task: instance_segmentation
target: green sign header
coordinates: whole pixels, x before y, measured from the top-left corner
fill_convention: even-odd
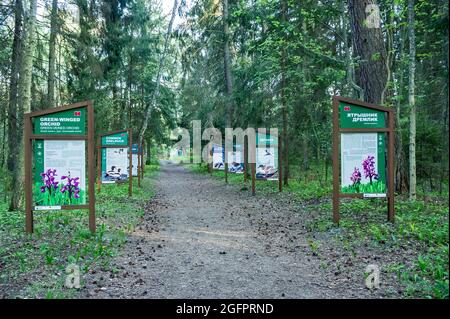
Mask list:
[[[101,140],[101,145],[104,146],[128,146],[128,132],[119,132],[119,133],[103,136]]]
[[[65,135],[86,135],[86,107],[75,109],[40,116],[33,119],[34,129],[34,134]]]
[[[278,140],[277,136],[269,133],[257,133],[256,136],[256,145],[259,146],[277,146],[278,144]]]
[[[339,106],[340,128],[385,128],[386,126],[385,112],[371,109],[360,106],[353,105],[345,102],[340,102]]]

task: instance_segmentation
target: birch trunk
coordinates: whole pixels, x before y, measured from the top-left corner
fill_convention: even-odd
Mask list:
[[[171,18],[168,27],[167,32],[165,36],[163,52],[162,53],[159,60],[159,65],[156,79],[155,88],[151,96],[150,102],[147,106],[144,120],[143,125],[139,134],[139,144],[142,144],[146,130],[148,126],[148,122],[150,118],[151,112],[154,107],[156,101],[159,94],[160,81],[166,55],[168,45],[169,37],[172,31],[173,24],[178,6],[178,0],[174,0],[173,7],[171,14]]]
[[[410,200],[416,200],[416,116],[415,93],[415,78],[416,60],[415,62],[416,55],[414,21],[414,0],[408,0],[408,22],[409,44],[409,81],[408,98],[410,111],[409,114],[409,182],[409,196]]]

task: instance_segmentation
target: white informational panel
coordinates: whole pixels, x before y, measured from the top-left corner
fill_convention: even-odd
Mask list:
[[[134,176],[138,176],[138,167],[139,161],[138,156],[140,155],[136,154],[132,154],[132,175]]]
[[[224,154],[223,147],[214,145],[213,148],[213,169],[220,170],[224,170],[225,167],[224,162]]]
[[[72,204],[86,204],[86,149],[85,141],[51,140],[43,140],[43,150],[37,150],[37,159],[36,157],[37,166],[43,165],[41,171],[46,172],[51,171],[51,176],[54,186],[52,190],[55,203]],[[52,209],[53,205],[47,205],[46,209]],[[60,209],[60,205],[56,205],[53,209]],[[43,186],[43,190],[46,191],[45,186]],[[42,203],[47,202],[43,199]]]
[[[365,177],[362,165],[363,161],[369,156],[374,156],[374,165],[375,171],[378,171],[377,162],[378,164],[377,137],[377,133],[343,133],[341,136],[341,187],[344,187],[353,185],[353,181],[351,179],[352,175],[357,168],[361,173],[361,184],[365,184],[369,182],[369,179]]]
[[[264,179],[273,180],[278,179],[278,170],[277,153],[276,155],[277,149],[273,147],[256,147],[256,179]]]
[[[228,152],[228,168],[229,172],[233,173],[237,173],[239,174],[243,173],[244,169],[243,162],[243,156],[241,151],[235,151],[231,152]]]
[[[128,148],[105,148],[106,152],[105,165],[106,170],[102,179],[102,183],[113,183],[117,181],[127,180],[129,175],[128,172],[128,166],[129,162],[128,153]]]

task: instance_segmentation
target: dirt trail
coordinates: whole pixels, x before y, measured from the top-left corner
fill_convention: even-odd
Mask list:
[[[282,230],[268,235],[266,221],[261,216],[266,213],[271,204],[260,197],[252,197],[248,191],[240,191],[237,186],[230,186],[207,176],[193,173],[180,166],[163,161],[156,187],[157,195],[149,205],[143,221],[130,237],[126,244],[123,252],[115,261],[115,265],[120,271],[116,274],[100,272],[85,277],[86,286],[82,293],[89,298],[331,298],[362,297],[365,292],[362,285],[350,291],[328,283],[318,263],[308,252],[306,238],[299,236],[293,238]],[[282,209],[272,214],[289,214],[288,210]],[[294,243],[290,245],[283,245],[283,241]],[[298,225],[288,225],[294,227],[302,227]]]

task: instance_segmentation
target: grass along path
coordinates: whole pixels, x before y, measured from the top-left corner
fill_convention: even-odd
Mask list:
[[[93,236],[88,229],[88,211],[49,211],[35,212],[35,233],[29,236],[24,232],[25,218],[23,212],[8,212],[5,205],[0,206],[0,298],[64,298],[77,297],[78,290],[64,288],[66,275],[65,270],[69,264],[75,264],[79,266],[82,274],[95,269],[109,269],[111,262],[118,253],[126,240],[127,235],[132,231],[144,213],[144,206],[154,195],[154,183],[159,171],[159,164],[146,165],[144,178],[141,182],[142,188],[137,188],[137,177],[133,182],[133,198],[128,198],[128,184],[121,185],[109,184],[102,185],[102,192],[97,195],[96,212],[97,232]]]

